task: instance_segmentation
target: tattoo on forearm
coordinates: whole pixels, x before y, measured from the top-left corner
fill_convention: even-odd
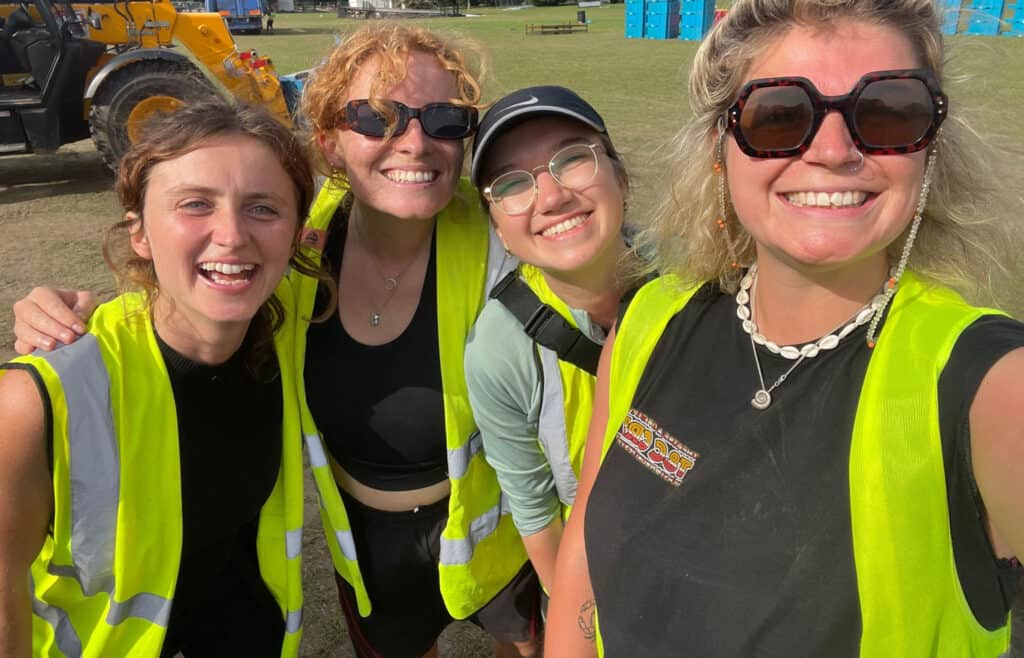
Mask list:
[[[581,607],[577,621],[580,629],[585,639],[592,642],[595,640],[596,634],[595,618],[596,608],[594,599],[589,599]]]

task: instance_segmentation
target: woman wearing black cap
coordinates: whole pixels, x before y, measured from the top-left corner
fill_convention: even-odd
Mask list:
[[[471,175],[505,248],[523,263],[495,287],[468,340],[465,363],[470,399],[489,463],[494,467],[518,529],[541,581],[548,588],[553,582],[554,563],[564,519],[573,503],[591,407],[597,361],[606,333],[615,318],[625,284],[618,271],[627,247],[621,233],[628,177],[598,112],[578,95],[562,87],[545,86],[522,89],[500,99],[484,117],[475,139]]]

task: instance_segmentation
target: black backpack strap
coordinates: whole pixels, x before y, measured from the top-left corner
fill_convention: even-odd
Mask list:
[[[553,308],[541,301],[533,291],[518,275],[518,271],[513,270],[494,286],[489,296],[500,301],[522,324],[525,332],[533,341],[554,351],[560,359],[569,362],[595,376],[602,346],[589,338],[559,315]]]

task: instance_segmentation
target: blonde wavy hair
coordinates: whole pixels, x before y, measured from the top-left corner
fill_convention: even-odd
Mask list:
[[[345,174],[337,171],[326,161],[317,141],[317,136],[338,127],[343,117],[343,108],[348,98],[350,85],[364,63],[371,58],[377,57],[379,69],[371,85],[370,100],[376,110],[394,121],[392,110],[380,102],[387,91],[404,80],[408,73],[408,55],[414,51],[434,56],[442,68],[452,73],[459,96],[448,100],[482,110],[480,80],[486,70],[485,52],[475,41],[445,37],[416,25],[383,21],[360,28],[342,40],[314,72],[303,94],[302,111],[309,124],[315,164],[323,173],[331,175]]]
[[[737,95],[756,56],[796,25],[828,28],[842,21],[853,21],[893,28],[908,40],[921,65],[943,82],[944,49],[937,7],[933,0],[737,0],[699,47],[689,76],[689,100],[694,117],[674,137],[664,169],[668,175],[667,192],[637,237],[636,249],[647,256],[645,270],[679,274],[689,283],[717,280],[724,290],[735,292],[739,276],[719,225],[718,181],[714,169],[719,122]],[[1019,286],[1021,233],[1013,224],[1024,205],[1020,187],[1007,183],[1006,175],[1024,171],[1020,150],[997,149],[970,126],[957,98],[951,99],[951,113],[939,134],[931,188],[919,233],[911,252],[908,266],[937,282],[951,286],[973,302],[1009,307],[1001,298]],[[754,244],[727,203],[726,226],[735,243],[739,263],[748,264],[755,259]],[[904,241],[899,239],[889,246],[890,260],[897,260]]]

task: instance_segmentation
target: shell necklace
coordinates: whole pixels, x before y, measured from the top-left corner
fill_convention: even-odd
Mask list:
[[[872,317],[885,301],[884,293],[878,294],[867,304],[853,314],[851,318],[817,340],[800,346],[779,346],[757,331],[757,326],[754,319],[754,294],[757,278],[757,264],[754,263],[740,282],[740,289],[736,295],[737,315],[741,321],[744,331],[749,334],[760,387],[749,402],[756,409],[765,411],[772,403],[771,393],[780,386],[799,365],[807,359],[817,356],[821,351],[834,349],[840,342],[857,328],[869,322]],[[770,352],[795,362],[769,386],[766,386],[757,350],[757,345],[762,345]]]

